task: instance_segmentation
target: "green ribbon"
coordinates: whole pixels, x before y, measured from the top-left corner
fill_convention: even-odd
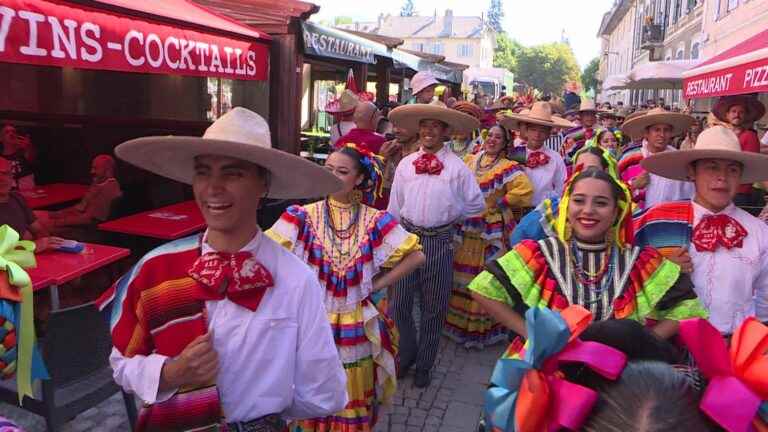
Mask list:
[[[35,243],[31,241],[20,240],[19,234],[6,224],[0,227],[0,272],[6,272],[9,284],[20,289],[21,301],[20,323],[17,329],[18,342],[17,369],[17,390],[20,405],[24,396],[33,397],[32,386],[32,356],[35,339],[35,332],[33,318],[33,293],[31,277],[24,269],[35,267],[36,263],[34,254]]]

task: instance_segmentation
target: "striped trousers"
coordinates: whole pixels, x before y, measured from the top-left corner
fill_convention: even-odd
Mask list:
[[[454,231],[450,230],[433,235],[423,235],[419,229],[402,220],[404,226],[408,231],[419,235],[426,259],[425,265],[400,281],[395,286],[392,298],[393,317],[400,334],[400,365],[415,364],[416,370],[432,370],[438,351],[440,338],[446,317],[453,283],[453,265],[454,253],[452,242]],[[417,290],[421,292],[421,299],[419,303],[420,313],[420,337],[418,337],[413,316],[413,305]]]

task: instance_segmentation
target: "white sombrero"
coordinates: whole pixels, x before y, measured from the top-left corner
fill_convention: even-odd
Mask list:
[[[535,102],[529,110],[524,110],[517,114],[513,113],[506,114],[498,121],[502,126],[509,130],[518,130],[520,123],[533,124],[557,128],[571,128],[577,125],[565,119],[553,114],[551,105],[547,102]]]
[[[191,185],[194,173],[194,160],[196,156],[207,155],[226,156],[254,163],[265,168],[271,173],[268,198],[295,199],[326,196],[341,189],[341,182],[333,175],[322,167],[295,155],[272,148],[270,131],[267,122],[257,114],[242,107],[235,107],[216,121],[207,129],[202,137],[180,136],[154,136],[135,139],[123,143],[116,147],[115,152],[120,159],[159,175]]]
[[[742,183],[751,183],[768,179],[768,156],[758,153],[742,151],[738,138],[729,128],[722,126],[713,126],[700,133],[693,149],[660,153],[647,157],[641,161],[641,166],[647,171],[666,178],[685,181],[689,180],[687,171],[687,167],[694,161],[704,159],[721,159],[737,161],[743,165]]]
[[[438,120],[447,124],[449,129],[448,134],[457,131],[470,132],[480,127],[480,123],[478,119],[468,114],[453,109],[447,108],[442,102],[436,101],[429,104],[413,104],[401,106],[394,109],[389,113],[389,119],[395,126],[403,128],[409,131],[417,132],[419,129],[419,123],[423,120]]]
[[[436,86],[441,84],[434,76],[431,72],[426,71],[422,71],[415,74],[411,80],[412,95],[416,95],[425,89],[431,86]]]
[[[672,126],[674,135],[680,135],[687,131],[691,125],[695,122],[695,118],[689,115],[681,113],[668,111],[661,108],[655,108],[636,116],[631,116],[626,119],[621,128],[624,133],[629,136],[642,136],[648,127],[659,124],[666,124]]]

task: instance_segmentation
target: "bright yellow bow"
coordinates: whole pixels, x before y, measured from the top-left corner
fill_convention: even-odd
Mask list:
[[[0,227],[0,272],[5,272],[9,284],[19,289],[21,300],[20,324],[17,329],[18,338],[17,373],[17,390],[20,404],[24,396],[32,397],[32,381],[31,377],[32,361],[32,355],[35,338],[35,334],[33,318],[33,294],[31,276],[23,269],[36,267],[36,262],[34,254],[35,242],[20,240],[19,234],[6,224]]]

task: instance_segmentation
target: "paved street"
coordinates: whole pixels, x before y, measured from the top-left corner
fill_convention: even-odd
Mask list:
[[[501,344],[481,352],[465,350],[443,337],[440,353],[431,386],[423,391],[412,386],[412,376],[408,376],[401,383],[391,406],[386,408],[375,430],[377,432],[470,432],[475,430],[480,415],[483,397],[493,365],[503,349]],[[78,432],[82,431],[97,432],[128,431],[129,427],[121,395],[117,394],[95,408],[84,412],[62,428],[62,432]],[[14,420],[28,432],[45,432],[45,423],[43,419],[12,406],[0,402],[0,414]]]

